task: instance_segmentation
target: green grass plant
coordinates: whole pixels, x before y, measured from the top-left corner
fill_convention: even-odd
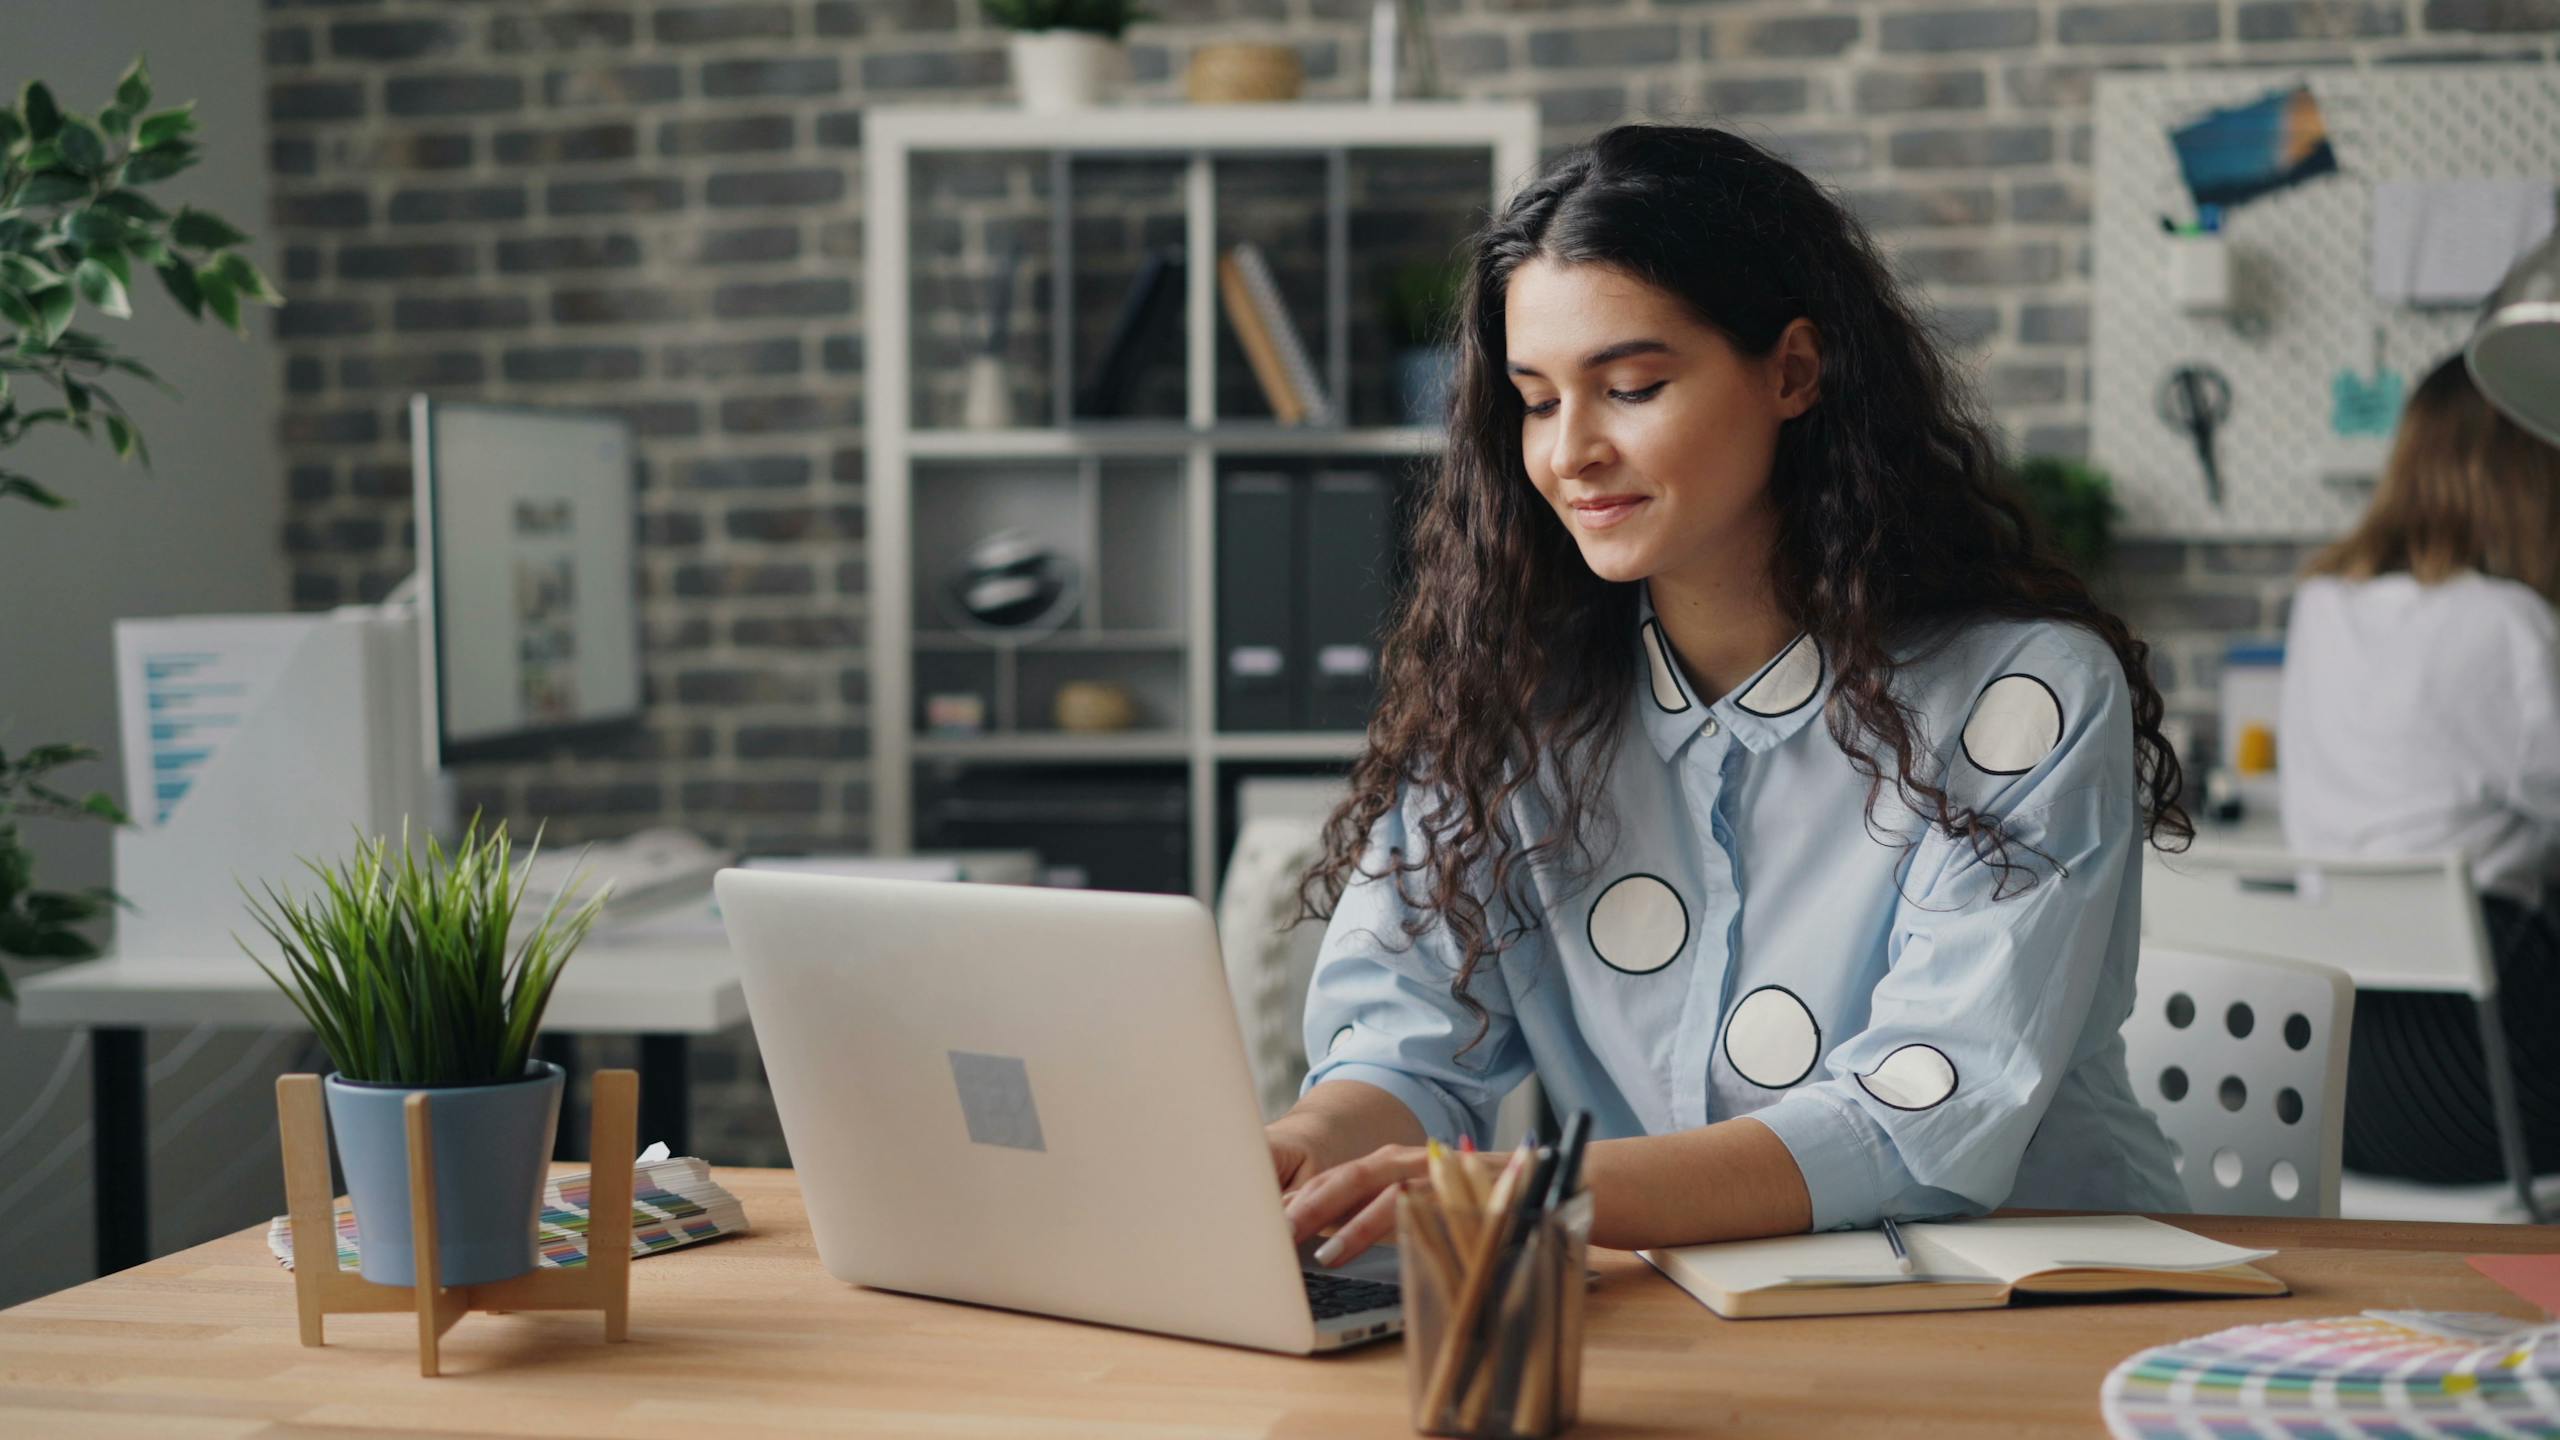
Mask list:
[[[303,860],[321,888],[305,898],[285,895],[263,882],[264,900],[248,895],[252,917],[281,949],[286,974],[280,975],[242,941],[242,946],[304,1015],[344,1080],[421,1087],[468,1086],[523,1079],[540,1021],[562,968],[592,926],[607,895],[600,893],[569,909],[581,885],[575,879],[554,897],[537,923],[509,946],[530,865],[515,866],[504,822],[484,834],[477,815],[450,853],[429,836],[420,855],[404,826],[396,851],[385,837],[360,837],[352,857],[329,865]]]

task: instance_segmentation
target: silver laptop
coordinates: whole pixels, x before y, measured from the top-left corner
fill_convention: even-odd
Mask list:
[[[1289,1353],[1329,1350],[1395,1333],[1402,1327],[1387,1248],[1366,1266],[1320,1271],[1291,1243],[1209,912],[1192,898],[729,870],[717,874],[716,891],[822,1264],[837,1278],[864,1285]]]

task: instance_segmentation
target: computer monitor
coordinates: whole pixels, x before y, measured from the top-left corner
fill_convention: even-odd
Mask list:
[[[565,740],[627,726],[640,718],[642,697],[636,593],[633,442],[628,424],[610,414],[434,400],[420,394],[411,400],[422,665],[429,762],[436,766],[532,753]]]

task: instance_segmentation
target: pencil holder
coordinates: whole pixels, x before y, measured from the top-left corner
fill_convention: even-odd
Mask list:
[[[1585,1265],[1591,1212],[1587,1191],[1546,1214],[1493,1231],[1463,1219],[1455,1228],[1426,1183],[1408,1182],[1400,1191],[1397,1210],[1410,1410],[1414,1429],[1424,1434],[1482,1440],[1538,1440],[1570,1429],[1578,1414]]]

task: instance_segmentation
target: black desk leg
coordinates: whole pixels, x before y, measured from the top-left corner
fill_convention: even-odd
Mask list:
[[[97,1272],[102,1278],[150,1259],[147,1161],[149,1148],[145,1032],[139,1027],[96,1027],[90,1033],[92,1068],[92,1128],[95,1245]]]
[[[692,1155],[690,1132],[689,1037],[679,1034],[645,1034],[640,1037],[639,1143],[644,1146],[663,1139],[675,1156]]]
[[[552,1159],[559,1161],[587,1160],[587,1107],[580,1099],[579,1045],[575,1035],[546,1033],[537,1036],[536,1057],[561,1066],[565,1079]]]

